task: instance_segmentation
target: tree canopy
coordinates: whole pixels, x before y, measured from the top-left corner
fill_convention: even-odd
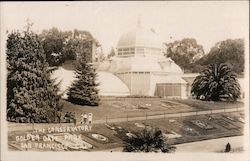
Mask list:
[[[239,74],[243,74],[244,70],[244,40],[242,39],[226,39],[228,40],[218,42],[210,49],[209,53],[200,59],[198,63],[203,66],[216,63],[216,64],[225,63],[226,63],[232,66],[232,71]]]
[[[76,60],[77,55],[76,50],[77,47],[79,42],[78,39],[84,40],[86,41],[81,41],[81,43],[96,43],[98,48],[100,45],[95,38],[94,39],[90,32],[78,30],[76,29],[72,31],[60,31],[60,30],[56,28],[52,28],[48,30],[44,30],[39,36],[41,37],[45,54],[46,54],[46,59],[48,62],[50,66],[59,66],[63,64],[66,61]],[[91,45],[87,45],[88,49],[89,47],[89,53],[85,55],[89,58],[91,62],[92,55],[91,57],[92,51],[92,47]]]
[[[64,50],[66,45],[66,39],[72,35],[72,31],[66,32],[61,31],[55,27],[48,30],[43,30],[43,31],[40,35],[42,42],[43,48],[46,55],[46,59],[50,66],[57,66],[63,63],[64,61],[65,54]]]
[[[62,110],[62,105],[60,101],[61,96],[57,94],[59,89],[54,80],[50,79],[51,70],[48,65],[41,41],[38,36],[38,35],[28,30],[23,32],[13,32],[8,35],[7,44],[7,67],[8,71],[7,80],[7,117],[10,121],[23,122],[54,122],[58,111]]]
[[[202,45],[198,44],[196,40],[192,38],[185,38],[179,41],[173,41],[175,42],[165,44],[166,46],[165,56],[168,57],[169,57],[186,72],[197,72],[197,66],[196,61],[200,59],[203,55],[204,57],[204,51]]]

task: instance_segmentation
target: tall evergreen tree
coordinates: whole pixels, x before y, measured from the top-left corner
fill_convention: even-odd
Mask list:
[[[31,122],[54,122],[58,111],[62,110],[62,105],[60,102],[60,97],[57,93],[59,89],[54,80],[50,78],[51,71],[48,67],[48,63],[46,61],[46,56],[43,50],[42,44],[37,34],[30,31],[28,26],[27,31],[21,32],[13,32],[8,35],[7,44],[7,67],[8,71],[7,82],[7,118],[12,121]]]
[[[96,88],[99,84],[96,81],[97,74],[93,66],[89,61],[87,56],[88,52],[87,50],[90,49],[85,45],[91,45],[91,43],[84,43],[79,40],[79,44],[77,48],[78,54],[77,52],[78,58],[78,60],[75,67],[76,80],[73,82],[67,94],[68,94],[68,101],[76,104],[83,105],[97,106],[98,105],[100,100],[98,94],[98,89]]]

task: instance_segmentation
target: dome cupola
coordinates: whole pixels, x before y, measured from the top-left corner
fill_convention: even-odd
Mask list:
[[[135,57],[139,56],[148,57],[158,57],[163,55],[162,50],[162,43],[153,29],[146,29],[145,27],[141,26],[141,22],[138,22],[137,26],[133,29],[127,32],[121,36],[118,42],[117,47],[117,56],[120,57]]]

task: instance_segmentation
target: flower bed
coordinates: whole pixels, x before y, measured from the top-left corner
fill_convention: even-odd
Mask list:
[[[203,121],[199,120],[194,120],[190,121],[190,122],[202,129],[208,130],[213,129],[214,129],[214,127]]]
[[[90,133],[91,138],[93,138],[93,139],[98,141],[99,142],[105,143],[109,142],[109,139],[106,137],[102,135],[96,133],[92,133],[91,135]]]
[[[237,127],[233,125],[222,119],[218,119],[216,120],[215,120],[217,124],[218,124],[223,127],[230,130],[233,129],[237,129]]]

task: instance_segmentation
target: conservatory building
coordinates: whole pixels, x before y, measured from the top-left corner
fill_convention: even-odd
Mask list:
[[[111,74],[118,78],[121,82],[123,84],[127,87],[128,91],[125,92],[119,91],[128,95],[158,96],[163,97],[168,97],[187,98],[187,82],[182,78],[183,72],[179,66],[175,64],[175,62],[169,58],[166,58],[163,54],[162,49],[163,45],[154,30],[147,29],[138,24],[137,26],[128,32],[124,33],[120,38],[117,45],[116,51],[116,55],[110,59],[101,63],[98,67],[97,71],[102,73]],[[102,84],[103,80],[100,80],[100,84]]]

